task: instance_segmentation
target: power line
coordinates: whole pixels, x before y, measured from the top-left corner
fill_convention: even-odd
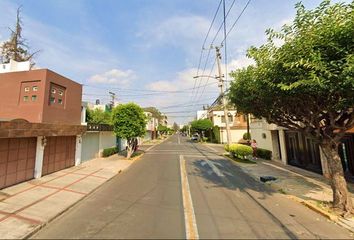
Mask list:
[[[233,29],[243,14],[249,5],[251,1],[252,0],[248,0],[248,1],[245,5],[241,12],[238,16],[229,30],[221,43],[222,44],[223,44],[227,37]]]
[[[213,25],[220,8],[221,4],[223,0],[220,0],[219,4],[218,5],[217,9],[215,13],[212,21],[210,25],[207,33],[204,39],[201,50],[199,60],[197,71],[197,74],[195,75],[199,75],[199,71],[200,69],[201,63],[203,56],[203,52],[205,49],[205,44],[206,42]],[[195,78],[194,85],[193,89],[196,87],[197,78],[196,80]],[[194,90],[193,90],[191,96],[193,96]],[[208,54],[209,56],[210,48],[209,50]]]
[[[209,47],[208,52],[208,54],[205,63],[202,75],[204,75],[206,67],[210,54],[211,49],[218,35],[226,20],[226,19],[234,5],[236,0],[233,0],[233,1],[230,6],[226,14],[225,13],[225,6],[224,6],[224,19],[220,26],[211,43],[210,44],[211,47]],[[203,79],[203,77],[201,77],[199,81],[199,87]],[[226,4],[225,3],[224,0],[222,0],[219,4],[218,8],[220,8],[221,2],[224,2],[224,5]],[[195,99],[199,98],[197,96],[199,91],[197,91],[195,95],[196,96]],[[195,81],[195,86],[196,84],[197,78]],[[198,68],[198,73],[199,71],[199,66]],[[207,82],[209,80],[208,78]],[[204,42],[203,44],[205,44]],[[214,63],[215,65],[215,62]],[[192,98],[193,100],[193,97]]]
[[[216,39],[224,24],[224,21],[226,20],[224,20],[219,27],[219,28],[213,39],[211,43],[212,44],[214,43]],[[236,0],[233,0],[233,1],[230,6],[226,14],[225,15],[224,19],[226,19],[228,16],[235,3]]]
[[[101,87],[90,85],[84,84],[84,86],[94,88],[106,90],[126,91],[130,91],[145,92],[150,92],[150,94],[146,93],[143,95],[152,95],[162,93],[166,94],[167,93],[180,93],[180,92],[184,93],[184,92],[192,90],[194,88],[189,88],[173,91],[168,91],[156,90],[152,90],[134,89],[125,89],[119,88],[105,87]],[[210,85],[214,84],[216,83],[210,83]],[[142,95],[144,94],[140,94],[138,95]]]

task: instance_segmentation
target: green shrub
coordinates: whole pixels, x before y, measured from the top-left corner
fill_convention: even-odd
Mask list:
[[[229,147],[229,152],[234,156],[243,159],[250,155],[252,155],[253,151],[251,147],[246,145],[240,144],[231,144]]]
[[[229,146],[230,145],[226,144],[224,146],[225,151],[229,152]]]
[[[243,134],[243,139],[246,140],[250,140],[251,138],[251,134],[246,132],[246,133]]]
[[[262,158],[267,160],[271,160],[272,156],[272,151],[265,149],[259,148],[258,147],[256,151],[257,157]]]
[[[118,148],[116,147],[112,147],[110,148],[104,149],[102,153],[102,157],[108,157],[114,154],[118,153]]]

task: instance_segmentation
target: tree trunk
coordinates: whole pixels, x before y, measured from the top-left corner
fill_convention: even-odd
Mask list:
[[[129,139],[131,140],[127,140],[127,159],[130,159],[135,150],[135,139]]]
[[[353,213],[353,207],[352,200],[348,191],[347,184],[344,175],[341,159],[338,153],[338,145],[325,140],[321,145],[323,151],[325,155],[327,160],[331,187],[333,191],[333,207],[338,210],[342,211],[343,215],[347,215]]]

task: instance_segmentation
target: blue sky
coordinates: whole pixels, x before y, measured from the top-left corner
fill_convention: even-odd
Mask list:
[[[218,94],[217,84],[211,78],[205,88],[206,79],[195,80],[192,76],[196,75],[201,47],[218,4],[220,0],[58,0],[0,0],[0,43],[9,37],[8,27],[14,26],[16,8],[21,4],[24,27],[23,35],[34,50],[42,50],[35,59],[38,67],[51,69],[84,85],[84,93],[83,100],[93,101],[98,98],[105,104],[109,101],[108,90],[117,93],[119,103],[133,101],[143,106],[155,106],[170,117],[170,122],[184,123],[193,119],[196,110],[200,109],[203,104],[211,104]],[[227,69],[231,70],[248,65],[252,62],[244,56],[248,46],[262,44],[265,40],[264,31],[268,28],[278,28],[293,19],[295,12],[294,8],[295,0],[252,0],[227,40]],[[227,26],[230,27],[248,0],[238,0],[231,10],[227,20]],[[205,74],[216,74],[212,66],[214,59],[214,51],[208,61],[204,50],[202,69],[205,65]],[[220,11],[212,28],[206,45],[208,46],[222,21],[222,16]],[[316,0],[305,0],[304,5],[308,8],[314,8],[322,1]],[[216,37],[215,45],[220,44],[222,37],[221,33]],[[226,10],[230,7],[232,0],[226,0]],[[202,87],[193,90],[194,85]]]

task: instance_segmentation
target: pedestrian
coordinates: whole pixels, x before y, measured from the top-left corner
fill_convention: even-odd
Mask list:
[[[257,143],[255,139],[253,139],[251,143],[251,145],[253,152],[253,158],[254,160],[257,159]]]

